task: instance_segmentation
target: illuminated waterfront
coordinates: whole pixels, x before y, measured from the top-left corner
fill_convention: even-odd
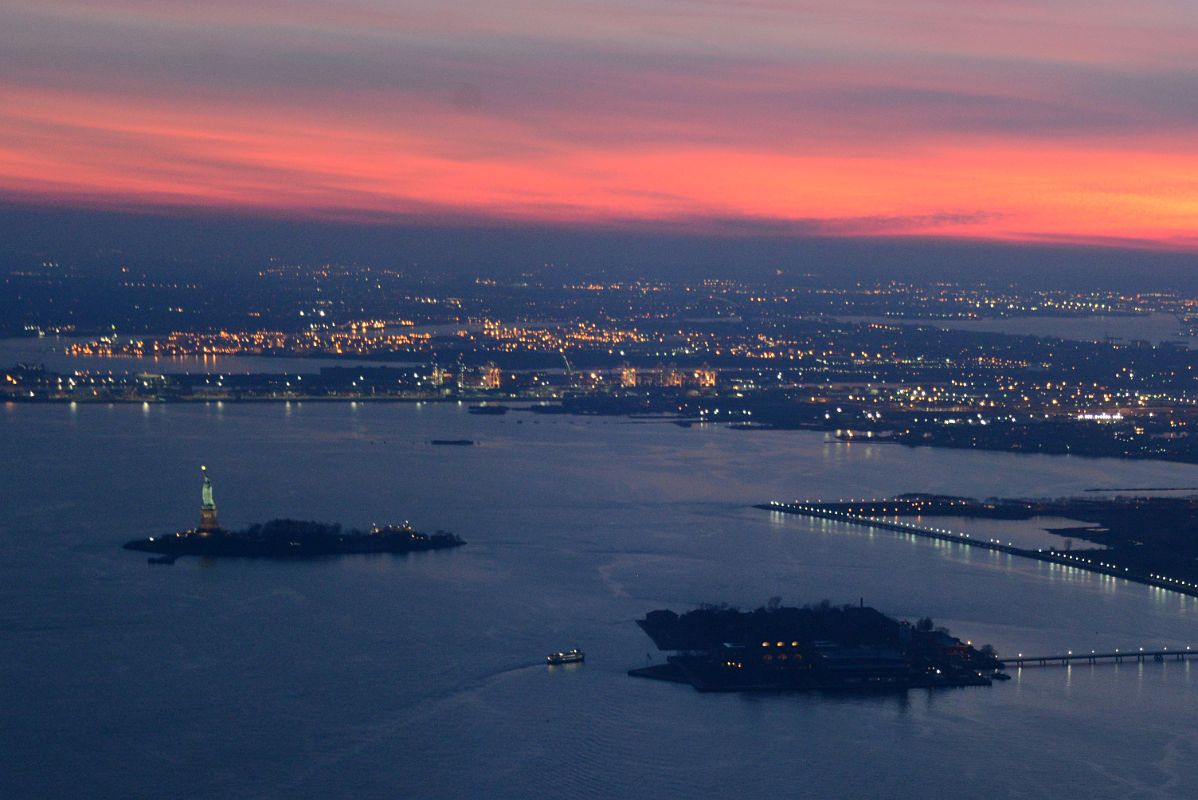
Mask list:
[[[18,498],[0,527],[3,624],[10,654],[0,676],[11,690],[4,737],[13,764],[0,785],[8,797],[84,776],[93,796],[124,796],[131,784],[155,795],[284,797],[298,795],[553,797],[565,780],[577,797],[648,797],[689,792],[785,793],[799,779],[810,797],[923,797],[974,781],[995,796],[1047,796],[1083,780],[1094,797],[1149,796],[1194,779],[1194,667],[1176,662],[1026,670],[1014,681],[987,689],[900,698],[715,697],[626,678],[626,668],[644,665],[650,644],[631,621],[651,609],[724,601],[750,608],[777,594],[789,603],[865,601],[896,616],[923,616],[1005,653],[1198,645],[1198,601],[1169,591],[946,542],[902,538],[838,522],[765,514],[748,505],[775,497],[881,496],[916,490],[971,495],[1063,495],[1095,486],[1198,485],[1198,466],[825,443],[821,433],[742,433],[711,425],[690,428],[615,419],[478,417],[457,406],[292,405],[265,406],[7,406],[0,411],[3,485]],[[460,534],[470,545],[448,553],[296,563],[179,561],[174,567],[151,567],[119,542],[192,524],[200,457],[219,481],[223,521],[231,526],[282,514],[358,525],[398,518]],[[578,645],[588,652],[582,667],[547,672],[543,653]],[[433,438],[473,438],[473,448],[434,448]],[[1044,760],[1047,746],[1087,757]],[[27,770],[37,752],[52,770]]]
[[[220,374],[272,373],[314,371],[323,366],[342,366],[404,364],[409,362],[378,360],[366,361],[350,358],[333,361],[301,357],[284,357],[240,355],[179,356],[145,356],[101,355],[84,358],[68,355],[67,349],[86,340],[79,337],[0,337],[0,363],[9,366],[19,363],[43,364],[50,370],[69,372],[77,370],[121,376],[144,371],[153,372]]]
[[[418,297],[407,317],[329,317],[323,307],[300,307],[289,323],[265,328],[260,310],[246,312],[254,324],[120,336],[110,324],[98,338],[0,342],[0,399],[28,402],[136,402],[500,399],[560,404],[559,410],[582,414],[667,413],[690,419],[736,418],[762,427],[824,429],[846,438],[877,436],[907,445],[1157,459],[1198,463],[1198,398],[1194,391],[1195,351],[1159,336],[1162,323],[1189,332],[1191,299],[1172,294],[1110,295],[976,293],[964,287],[785,288],[727,281],[590,285],[540,283],[512,296],[494,282],[477,279],[466,296]],[[1076,332],[1120,321],[1123,331],[1146,331],[1121,340],[1017,336],[950,330],[956,321],[1065,327]],[[886,319],[851,323],[828,317],[827,310],[877,308]],[[621,313],[607,313],[608,294]],[[1098,312],[1105,317],[1057,316]]]

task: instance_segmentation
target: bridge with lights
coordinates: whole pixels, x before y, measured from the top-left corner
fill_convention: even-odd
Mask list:
[[[970,534],[859,513],[839,510],[843,503],[829,504],[813,501],[800,501],[789,503],[772,501],[755,507],[773,512],[798,515],[844,522],[871,528],[991,550],[1080,570],[1097,573],[1188,595],[1198,597],[1198,583],[1159,574],[1134,572],[1128,568],[1088,556],[1053,550],[1024,548],[996,539],[971,536]],[[862,501],[863,506],[877,501]]]
[[[1110,652],[1098,652],[1094,650],[1083,652],[1068,651],[1064,654],[1041,656],[1026,656],[1021,653],[1013,657],[1003,659],[1004,664],[1021,669],[1027,667],[1040,666],[1067,665],[1077,662],[1093,664],[1101,662],[1111,662],[1120,663],[1127,661],[1142,663],[1149,661],[1158,662],[1171,661],[1184,661],[1194,656],[1198,656],[1198,651],[1193,651],[1187,646],[1183,649],[1170,649],[1166,647],[1158,650],[1147,650],[1143,648],[1124,650],[1116,649]]]

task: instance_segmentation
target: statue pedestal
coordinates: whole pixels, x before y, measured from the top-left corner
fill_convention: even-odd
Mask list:
[[[217,519],[217,515],[215,507],[205,507],[201,509],[200,523],[197,530],[208,532],[218,530],[219,526]]]

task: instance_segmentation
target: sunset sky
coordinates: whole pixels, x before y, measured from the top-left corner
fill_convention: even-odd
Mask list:
[[[742,229],[811,235],[911,235],[1198,250],[1198,4],[1190,0],[1082,0],[964,2],[960,0],[624,0],[491,2],[351,0],[47,0],[19,3],[0,1],[0,198],[9,202],[123,209],[207,209],[335,220],[487,220],[712,232]]]

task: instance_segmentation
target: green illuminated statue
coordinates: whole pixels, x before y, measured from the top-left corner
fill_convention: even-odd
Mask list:
[[[215,509],[212,484],[206,470],[206,466],[202,466],[201,469],[203,474],[202,501],[202,508],[207,509]]]
[[[206,466],[201,466],[203,476],[202,499],[200,523],[196,531],[205,536],[220,530],[217,515],[213,494],[213,487],[206,470]]]

